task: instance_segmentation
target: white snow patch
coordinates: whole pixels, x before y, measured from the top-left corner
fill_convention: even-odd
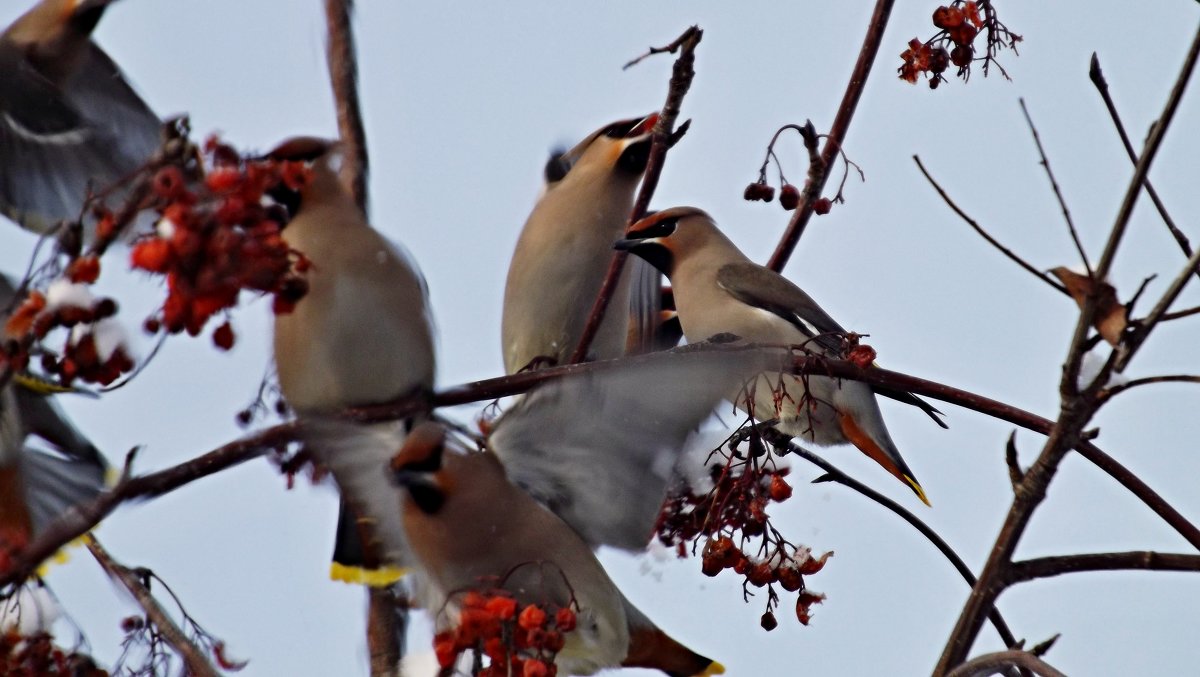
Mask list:
[[[0,602],[0,632],[6,633],[14,631],[23,636],[27,636],[41,632],[48,632],[53,623],[62,615],[61,607],[48,590],[44,586],[27,585],[20,588],[15,595]]]
[[[54,310],[65,307],[91,308],[94,298],[88,285],[74,283],[66,278],[60,278],[51,283],[46,290],[47,310]]]
[[[89,334],[93,335],[97,351],[97,355],[101,362],[106,362],[119,347],[132,359],[128,332],[119,321],[112,317],[108,317],[91,324],[84,324],[76,325],[72,330],[70,339],[72,345],[78,344],[83,338]]]

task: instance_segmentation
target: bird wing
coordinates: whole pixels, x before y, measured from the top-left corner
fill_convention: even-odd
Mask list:
[[[106,468],[85,459],[56,456],[26,445],[21,460],[21,474],[34,534],[38,533],[54,520],[72,508],[95,497],[106,488]]]
[[[847,332],[817,304],[809,295],[784,277],[766,268],[753,263],[732,263],[721,267],[717,273],[718,285],[736,299],[746,304],[772,313],[787,321],[825,350],[835,356],[842,355],[841,335]],[[918,396],[902,390],[872,386],[875,393],[921,409],[942,428],[949,427],[939,416],[942,412]]]
[[[158,147],[160,122],[125,81],[114,63],[93,43],[81,61],[80,69],[60,88],[35,71],[19,52],[6,48],[0,56],[0,66],[6,73],[0,85],[0,210],[25,228],[39,232],[50,231],[60,220],[79,218],[89,184],[98,189],[106,187],[140,166]]]
[[[488,445],[501,460],[510,479],[559,516],[591,545],[605,544],[636,551],[646,547],[675,471],[676,462],[690,434],[723,398],[747,375],[755,372],[757,354],[686,350],[652,354],[631,360],[623,365],[557,379],[525,395],[496,425]]]
[[[784,277],[762,266],[749,262],[725,264],[717,272],[717,283],[725,291],[744,304],[770,312],[785,320],[823,349],[835,355],[841,355],[842,343],[840,336],[846,331],[816,303],[809,295]]]
[[[381,564],[404,568],[412,565],[413,560],[402,521],[403,490],[391,481],[388,474],[390,460],[402,446],[406,435],[404,421],[365,425],[331,418],[311,417],[304,420],[302,435],[307,447],[314,457],[330,470],[340,489],[344,500],[352,506],[369,532],[364,544],[369,554]]]
[[[634,354],[648,352],[655,349],[654,341],[660,324],[660,313],[662,305],[662,274],[641,258],[631,257],[626,263],[631,277],[630,312],[628,352]]]

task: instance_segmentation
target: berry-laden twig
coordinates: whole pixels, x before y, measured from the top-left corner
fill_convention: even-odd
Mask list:
[[[472,651],[474,658],[471,674],[481,677],[505,677],[509,675],[521,675],[527,677],[554,677],[557,673],[555,658],[565,645],[564,634],[574,631],[579,607],[573,595],[564,605],[549,601],[522,603],[504,586],[508,578],[520,568],[554,566],[544,562],[529,562],[515,568],[504,576],[481,581],[476,587],[456,592],[447,599],[446,606],[457,608],[457,616],[451,628],[439,632],[434,638],[434,650],[442,675],[451,675],[464,652]],[[563,576],[561,570],[555,567],[551,575]]]
[[[823,600],[824,596],[807,590],[803,577],[821,571],[832,552],[814,557],[810,548],[790,543],[772,524],[766,509],[770,503],[786,501],[792,494],[792,488],[785,479],[789,469],[776,464],[754,425],[747,423],[711,453],[706,463],[710,487],[680,487],[666,500],[656,528],[657,539],[684,557],[702,547],[701,570],[706,576],[716,576],[727,569],[743,577],[743,597],[747,602],[752,595],[751,588],[766,588],[766,605],[759,625],[769,632],[778,625],[774,613],[780,603],[776,585],[785,591],[797,593],[796,614],[802,624],[808,625],[811,605]]]
[[[932,22],[940,31],[924,42],[917,38],[912,38],[900,56],[903,62],[898,71],[900,79],[915,84],[921,74],[926,74],[930,89],[935,89],[946,79],[943,73],[952,65],[958,67],[956,76],[968,81],[975,62],[982,62],[982,70],[986,78],[992,65],[996,66],[1004,78],[1011,79],[995,57],[1004,48],[1012,49],[1016,53],[1021,36],[1011,32],[998,18],[991,0],[955,0],[947,6],[940,6],[933,11]],[[984,56],[975,57],[974,41],[981,31],[987,37]]]

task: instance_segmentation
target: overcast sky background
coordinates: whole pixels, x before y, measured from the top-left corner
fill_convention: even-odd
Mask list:
[[[413,253],[428,279],[440,332],[439,385],[500,375],[499,317],[507,258],[537,193],[548,148],[573,142],[607,122],[656,110],[664,99],[672,57],[657,57],[623,73],[620,64],[698,22],[705,30],[683,116],[694,120],[690,133],[670,155],[654,206],[693,204],[707,209],[751,257],[765,262],[788,218],[778,206],[740,200],[776,127],[808,118],[826,132],[844,88],[872,7],[868,1],[801,3],[359,3],[357,37],[371,161],[372,221]],[[1025,97],[1088,250],[1098,257],[1132,170],[1086,72],[1096,50],[1135,141],[1160,111],[1200,17],[1194,2],[1124,3],[999,1],[1000,16],[1025,42],[1000,57],[1011,76],[953,80],[936,91],[897,80],[898,55],[911,37],[929,38],[934,3],[899,2],[845,146],[868,180],[847,183],[847,203],[812,221],[786,272],[849,329],[869,334],[883,365],[971,390],[1053,417],[1059,373],[1077,313],[1073,304],[998,255],[953,215],[920,176],[910,157],[917,152],[963,208],[1039,268],[1078,263],[1016,100]],[[602,559],[628,594],[669,632],[728,666],[730,674],[919,674],[931,670],[969,590],[948,563],[903,521],[841,486],[804,484],[819,472],[798,463],[795,494],[776,517],[789,538],[837,554],[808,585],[829,595],[806,629],[785,608],[773,633],[759,629],[760,602],[742,603],[736,577],[704,578],[697,562],[607,555]],[[289,492],[272,466],[260,460],[196,483],[152,503],[121,509],[97,534],[121,562],[153,568],[187,603],[189,612],[249,664],[246,675],[366,674],[362,590],[325,580],[335,516],[334,492],[301,484]],[[126,0],[110,9],[96,35],[159,114],[189,112],[198,139],[215,130],[243,149],[265,149],[293,134],[336,135],[324,57],[325,28],[318,0]],[[269,303],[254,302],[236,312],[237,348],[218,355],[207,339],[174,338],[134,383],[99,400],[63,398],[73,417],[115,463],[140,444],[139,470],[148,471],[186,460],[240,435],[233,415],[250,401],[269,360]],[[1200,663],[1196,634],[1200,576],[1108,572],[1035,582],[1003,594],[999,606],[1015,633],[1033,643],[1064,633],[1048,659],[1071,675],[1180,674]],[[853,448],[827,449],[827,458],[914,510],[945,536],[977,572],[1012,500],[1002,451],[1013,426],[947,405],[950,431],[941,431],[916,410],[884,402],[889,428],[934,504],[932,510]],[[1160,385],[1123,394],[1098,417],[1100,446],[1126,464],[1194,521],[1200,519],[1199,390],[1193,385]],[[1188,552],[1187,544],[1119,486],[1079,457],[1070,457],[1020,546],[1019,556],[1143,549]],[[136,610],[82,551],[48,577],[104,662],[119,653],[119,619]],[[1179,111],[1151,177],[1184,231],[1200,237],[1196,160],[1200,155],[1200,108],[1191,90]],[[1160,274],[1147,299],[1162,291],[1184,260],[1147,200],[1140,203],[1112,278],[1124,300],[1147,274]],[[1196,372],[1197,318],[1164,326],[1133,363],[1130,376]],[[129,272],[119,253],[109,257],[100,287],[123,300],[122,318],[135,328],[160,295],[156,283]],[[0,232],[0,270],[20,271],[36,240],[13,227]],[[793,181],[805,176],[801,145],[790,137],[779,148]],[[1033,460],[1043,438],[1023,431],[1017,438],[1025,463]],[[988,625],[975,652],[1001,647]],[[3,24],[26,8],[15,0],[0,7]],[[1177,307],[1200,304],[1200,290],[1190,289]]]

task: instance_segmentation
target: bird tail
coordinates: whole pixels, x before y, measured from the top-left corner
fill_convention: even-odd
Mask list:
[[[884,429],[883,434],[876,437],[865,428],[860,426],[851,415],[839,414],[839,421],[843,434],[852,444],[894,476],[908,486],[926,506],[932,506],[921,486]]]
[[[393,566],[371,566],[366,557],[360,525],[353,508],[343,500],[340,504],[337,528],[330,572],[330,579],[351,584],[358,584],[373,587],[386,587],[400,580],[404,575],[404,569]]]

